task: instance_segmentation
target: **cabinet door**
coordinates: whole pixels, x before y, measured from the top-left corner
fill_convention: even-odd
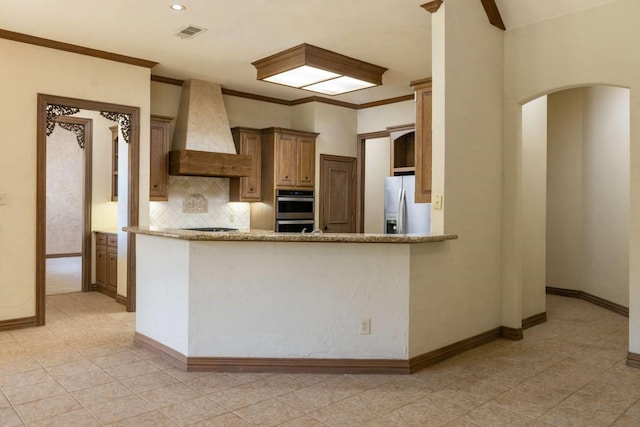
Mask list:
[[[432,98],[430,84],[428,88],[420,89],[416,90],[416,97],[417,101],[416,106],[416,168],[415,173],[416,177],[415,196],[415,201],[419,203],[431,203],[432,177]]]
[[[117,291],[117,249],[108,247],[106,253],[107,263],[107,280],[106,287],[108,292],[114,296]]]
[[[241,188],[241,197],[242,201],[260,201],[261,197],[261,140],[259,134],[247,133],[243,133],[241,139],[240,154],[251,155],[251,162],[252,172],[251,176],[240,178]]]
[[[298,144],[297,149],[297,186],[304,187],[314,187],[315,169],[315,138],[298,136],[297,139]]]
[[[280,134],[276,141],[276,186],[296,186],[296,169],[297,164],[296,149],[296,138],[294,135]]]
[[[96,289],[102,291],[106,290],[107,284],[107,261],[106,246],[102,245],[96,245]]]
[[[150,148],[150,200],[157,201],[164,201],[168,200],[168,156],[169,148],[168,123],[163,122],[151,121]]]

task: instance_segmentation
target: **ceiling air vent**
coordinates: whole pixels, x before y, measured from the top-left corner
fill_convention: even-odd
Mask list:
[[[183,39],[189,39],[194,37],[200,34],[205,31],[206,31],[206,28],[194,26],[195,25],[190,25],[180,30],[180,31],[175,35]]]

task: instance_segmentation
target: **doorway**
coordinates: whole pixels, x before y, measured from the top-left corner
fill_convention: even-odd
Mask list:
[[[527,242],[522,249],[522,317],[526,318],[545,311],[545,292],[582,298],[623,314],[628,313],[629,299],[629,237],[628,232],[630,221],[630,90],[620,87],[597,85],[561,90],[533,100],[522,107],[522,149],[523,241]]]
[[[46,212],[46,294],[50,295],[91,290],[91,215],[92,181],[93,121],[88,118],[59,116],[55,120],[55,124],[51,134],[46,139],[46,193],[45,197],[48,208]]]
[[[336,233],[354,233],[356,229],[356,221],[355,217],[356,207],[356,158],[340,156],[320,154],[320,179],[321,183],[319,228],[325,232]]]
[[[140,109],[136,107],[44,94],[38,94],[37,121],[37,185],[36,230],[36,326],[41,326],[45,324],[46,316],[45,307],[46,285],[46,197],[47,179],[46,172],[47,158],[46,145],[47,130],[54,126],[57,118],[73,114],[80,110],[92,110],[114,119],[123,125],[123,132],[126,136],[127,148],[127,195],[121,194],[120,199],[126,202],[126,226],[135,226],[139,224],[139,143]],[[135,235],[129,235],[126,240],[126,280],[127,298],[126,303],[127,311],[135,311]],[[90,219],[85,219],[85,224],[90,223]]]

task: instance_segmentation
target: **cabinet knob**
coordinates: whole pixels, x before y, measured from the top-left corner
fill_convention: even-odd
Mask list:
[[[308,176],[305,176],[305,180],[308,179]]]
[[[156,188],[159,186],[156,184],[154,184],[153,187]]]
[[[254,191],[254,189],[252,188],[250,188],[249,191]]]
[[[325,226],[324,229],[325,231],[328,230],[328,226]]]
[[[288,179],[289,177],[290,176],[285,176],[285,179]]]

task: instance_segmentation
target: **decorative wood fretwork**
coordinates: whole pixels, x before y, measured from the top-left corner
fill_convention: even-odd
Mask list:
[[[80,112],[79,109],[66,106],[62,105],[52,104],[48,104],[46,107],[46,135],[49,136],[52,134],[55,128],[56,118],[62,116],[69,116]]]
[[[130,136],[131,118],[129,114],[121,114],[113,112],[101,111],[100,115],[107,119],[112,121],[117,122],[120,127],[124,140],[128,144],[130,140]]]
[[[85,127],[83,124],[71,123],[62,122],[58,122],[58,124],[61,128],[75,133],[79,147],[84,150],[85,144]]]
[[[420,6],[423,8],[430,13],[433,13],[437,11],[442,4],[444,0],[436,0],[429,2],[422,5]]]

